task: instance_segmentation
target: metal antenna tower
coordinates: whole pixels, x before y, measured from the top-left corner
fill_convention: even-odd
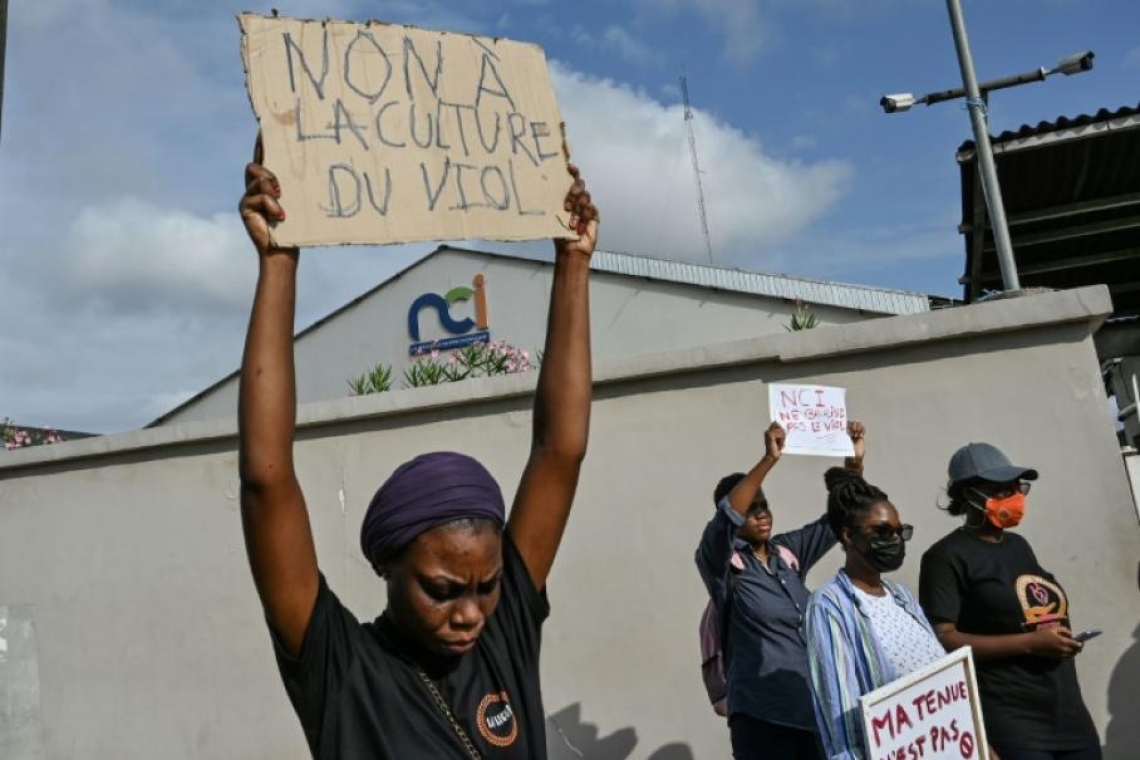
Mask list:
[[[684,108],[684,118],[687,124],[688,140],[693,168],[696,181],[698,206],[708,261],[711,266],[713,262],[713,256],[702,183],[693,121],[694,117],[690,103],[686,76],[682,75],[680,79]]]

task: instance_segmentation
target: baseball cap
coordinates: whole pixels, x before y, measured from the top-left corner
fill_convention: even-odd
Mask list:
[[[1022,479],[1027,480],[1037,480],[1038,472],[1034,469],[1014,465],[1007,456],[996,447],[987,443],[971,443],[958,449],[951,457],[948,469],[950,483],[955,484],[974,479],[998,483],[1009,482]]]

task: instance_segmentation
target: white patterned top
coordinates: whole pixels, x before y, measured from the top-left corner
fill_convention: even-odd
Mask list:
[[[937,639],[888,593],[881,596],[873,596],[855,587],[860,604],[870,619],[872,627],[882,651],[896,671],[896,677],[901,677],[920,669],[945,656],[946,652]]]

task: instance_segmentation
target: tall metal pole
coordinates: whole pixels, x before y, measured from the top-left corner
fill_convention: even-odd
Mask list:
[[[686,77],[682,75],[680,79],[684,106],[684,118],[687,124],[688,132],[688,139],[692,164],[696,181],[698,206],[703,235],[709,264],[713,265],[713,255],[710,236],[700,168],[698,158],[695,134],[693,123],[694,116],[691,108]]]
[[[8,13],[8,0],[0,0],[0,122],[2,122],[3,90],[4,80],[4,67],[6,52],[7,19]]]
[[[985,103],[982,98],[978,85],[961,7],[959,0],[946,0],[954,36],[975,139],[979,173],[993,230],[1004,290],[1015,291],[1021,288],[1015,262],[999,183],[989,137]],[[973,234],[984,234],[984,230],[976,230]]]

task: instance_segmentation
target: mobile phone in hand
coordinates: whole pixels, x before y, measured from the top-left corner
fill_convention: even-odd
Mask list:
[[[1082,643],[1101,635],[1103,631],[1099,629],[1089,629],[1076,634],[1072,637],[1076,641]]]

